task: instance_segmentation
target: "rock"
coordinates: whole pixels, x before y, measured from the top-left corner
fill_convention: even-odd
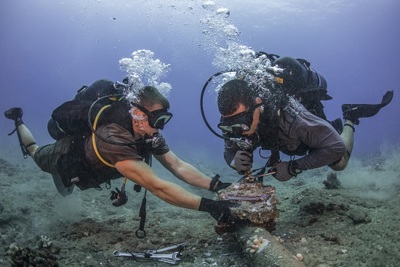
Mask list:
[[[327,177],[327,180],[323,181],[323,185],[324,184],[326,189],[337,189],[341,187],[341,184],[338,178],[336,173],[329,173]]]
[[[371,222],[371,220],[367,213],[361,211],[356,209],[352,209],[348,211],[347,216],[352,220],[354,224],[367,223]]]

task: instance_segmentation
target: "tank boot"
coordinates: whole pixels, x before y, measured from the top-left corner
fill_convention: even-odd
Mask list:
[[[343,114],[343,118],[350,121],[354,124],[358,125],[359,123],[359,119],[362,118],[371,117],[377,114],[380,110],[380,109],[384,107],[390,103],[393,97],[393,91],[388,91],[384,95],[380,104],[343,104],[342,107]]]

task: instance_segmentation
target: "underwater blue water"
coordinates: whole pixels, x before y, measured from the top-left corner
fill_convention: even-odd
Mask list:
[[[222,141],[209,132],[201,117],[199,103],[200,92],[206,80],[219,69],[212,64],[218,46],[225,47],[227,38],[223,36],[214,39],[205,33],[210,30],[204,20],[213,12],[202,7],[205,1],[176,0],[172,1],[118,0],[73,0],[69,1],[47,0],[2,0],[0,6],[0,79],[1,89],[0,108],[2,112],[12,106],[24,107],[24,120],[35,135],[39,144],[53,142],[47,133],[46,125],[53,109],[63,102],[72,98],[77,90],[84,84],[88,85],[100,78],[120,80],[127,74],[119,69],[118,61],[139,49],[152,50],[158,60],[171,65],[171,69],[162,80],[171,84],[173,88],[169,96],[174,117],[163,132],[171,148],[180,154],[198,151],[222,164]],[[400,113],[399,101],[400,23],[400,2],[396,0],[318,1],[274,0],[240,1],[229,0],[216,1],[214,6],[227,8],[231,12],[226,22],[235,26],[241,34],[234,40],[257,51],[262,50],[270,53],[307,59],[327,80],[329,93],[335,99],[325,102],[327,116],[331,119],[341,117],[341,103],[378,103],[386,90],[396,90],[393,102],[378,115],[369,119],[362,119],[356,130],[354,154],[361,155],[378,151],[382,145],[399,145],[400,125],[398,117]],[[0,145],[12,145],[19,150],[15,135],[11,138],[6,135],[14,126],[1,115],[0,122]],[[211,92],[206,93],[207,114],[214,128],[219,117],[215,110],[215,96]]]

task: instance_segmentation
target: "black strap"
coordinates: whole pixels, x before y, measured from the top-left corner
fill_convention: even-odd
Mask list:
[[[278,113],[275,109],[275,111],[269,113],[276,115],[266,115],[267,121],[267,128],[269,133],[268,135],[269,143],[266,148],[270,148],[271,154],[265,166],[267,167],[271,167],[276,165],[280,160],[279,143],[279,126],[280,122],[281,114],[278,115]],[[283,104],[283,101],[282,99],[280,106],[284,105]],[[283,112],[282,110],[281,113]]]
[[[278,147],[277,146],[271,149],[271,154],[266,164],[266,167],[271,167],[276,165],[280,160],[280,155]]]
[[[218,182],[219,182],[220,175],[218,174],[216,174],[212,179],[210,183],[210,185],[209,190],[214,192],[214,190],[216,190]]]
[[[23,157],[26,159],[29,155],[28,151],[27,150],[22,141],[22,139],[18,130],[17,133],[21,149],[22,153],[23,153]]]
[[[24,158],[26,159],[29,155],[29,153],[26,148],[22,141],[22,138],[18,130],[17,129],[20,124],[23,124],[21,123],[18,124],[16,121],[16,127],[13,131],[8,134],[10,136],[15,132],[17,132],[17,134],[21,150]],[[29,146],[33,145],[34,144],[36,143],[33,143],[33,144],[29,144]]]
[[[147,202],[146,197],[147,193],[147,189],[146,188],[140,209],[139,214],[140,219],[140,223],[139,227],[135,233],[136,236],[141,239],[142,237],[143,239],[146,235],[146,232],[144,228],[145,227],[146,215],[146,204]]]
[[[146,236],[146,232],[144,228],[145,227],[146,217],[146,204],[147,202],[146,197],[147,193],[147,189],[146,188],[140,209],[139,214],[140,220],[140,224],[138,229],[135,233],[135,235],[139,238],[143,238]],[[152,163],[152,155],[149,153],[148,153],[145,158],[145,162],[151,167]],[[136,187],[135,192],[137,189]]]
[[[354,133],[355,131],[355,127],[352,125],[348,123],[345,123],[344,126],[346,126],[350,127],[353,131]]]
[[[256,57],[260,57],[260,56],[264,55],[271,61],[271,65],[278,57],[279,59],[279,55],[274,54],[270,54],[263,51],[260,51],[256,53]]]

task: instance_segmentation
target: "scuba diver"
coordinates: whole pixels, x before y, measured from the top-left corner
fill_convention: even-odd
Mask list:
[[[207,212],[218,221],[226,222],[232,220],[229,210],[230,202],[224,201],[216,201],[198,196],[186,190],[180,186],[157,176],[151,167],[151,161],[152,155],[167,169],[175,176],[188,184],[215,192],[230,185],[219,181],[219,174],[211,179],[194,167],[181,159],[171,151],[160,132],[173,116],[169,111],[169,102],[155,87],[147,86],[141,88],[133,100],[128,100],[125,94],[120,95],[122,89],[129,89],[128,84],[103,80],[98,80],[90,86],[81,88],[74,99],[63,104],[54,111],[48,125],[49,132],[56,142],[45,146],[38,146],[32,134],[22,120],[23,112],[21,108],[15,107],[5,111],[5,117],[14,121],[21,147],[25,157],[31,156],[35,162],[43,171],[51,174],[57,189],[61,195],[66,196],[71,194],[75,186],[83,190],[90,188],[101,189],[100,184],[107,183],[111,180],[123,177],[132,181],[139,187],[143,187],[159,198],[170,204],[180,207]],[[124,203],[125,192],[118,190],[112,193],[117,200],[116,207]]]
[[[286,57],[271,56],[265,53],[272,64],[265,70],[273,75],[272,81],[264,81],[264,86],[270,90],[265,90],[244,75],[236,75],[235,78],[225,83],[218,92],[217,101],[219,111],[221,116],[218,128],[222,131],[222,135],[217,135],[225,140],[224,158],[229,166],[237,170],[239,174],[252,175],[253,151],[258,147],[271,152],[263,171],[268,167],[271,174],[279,181],[286,181],[306,170],[327,166],[336,171],[345,170],[353,149],[355,125],[359,125],[359,119],[374,116],[385,106],[390,103],[393,97],[393,91],[389,91],[384,95],[380,104],[342,104],[343,117],[345,122],[343,126],[340,119],[328,121],[323,111],[323,106],[320,101],[331,99],[326,90],[326,80],[321,75],[311,68],[309,63],[305,60]],[[281,161],[280,152],[290,156],[290,161]],[[216,134],[205,121],[208,127]],[[203,89],[204,90],[211,77]]]

